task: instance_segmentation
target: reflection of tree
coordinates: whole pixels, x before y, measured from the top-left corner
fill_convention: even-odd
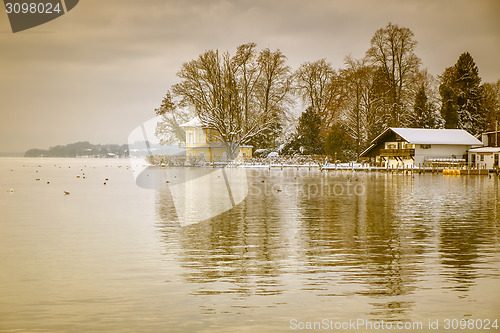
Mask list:
[[[495,214],[496,199],[487,195],[486,184],[480,179],[472,178],[467,180],[464,188],[455,179],[453,188],[443,199],[443,205],[447,208],[448,213],[445,219],[441,218],[440,250],[441,256],[441,262],[445,269],[443,274],[449,282],[453,283],[452,288],[458,291],[468,291],[470,287],[474,285],[476,280],[479,276],[477,265],[481,259],[482,253],[481,247],[492,237],[489,229],[496,219]]]
[[[449,178],[417,177],[418,184],[409,191],[402,195],[399,203],[395,203],[399,219],[409,226],[409,236],[415,243],[414,252],[417,257],[422,258],[416,263],[428,265],[427,269],[435,274],[439,272],[449,282],[453,284],[450,288],[460,291],[465,291],[475,284],[474,280],[479,277],[477,266],[481,256],[481,247],[490,238],[488,229],[490,226],[488,221],[496,221],[496,216],[484,216],[488,214],[495,214],[491,208],[497,205],[497,201],[488,194],[488,189],[483,186],[487,184],[479,178]],[[424,262],[427,257],[433,256],[433,252],[439,252],[441,262]]]
[[[370,282],[369,293],[375,296],[398,296],[408,294],[415,288],[414,283],[416,273],[414,252],[412,246],[410,246],[405,229],[402,225],[402,221],[398,217],[398,207],[405,207],[406,203],[398,198],[398,194],[404,191],[411,190],[411,184],[400,183],[387,178],[374,183],[375,187],[372,191],[368,190],[367,206],[372,207],[368,215],[367,229],[368,251],[368,267],[374,270],[370,276]]]
[[[479,223],[468,223],[464,226],[462,220],[449,220],[441,224],[441,236],[440,234],[442,265],[448,268],[452,268],[452,271],[447,270],[444,274],[449,280],[455,283],[454,289],[464,291],[468,290],[470,286],[474,285],[474,281],[477,277],[477,273],[474,266],[479,257],[478,250],[478,246],[481,236],[481,229]]]
[[[302,172],[289,170],[271,171],[249,174],[250,189],[248,197],[240,205],[210,220],[182,228],[171,223],[174,212],[169,203],[168,193],[159,191],[157,210],[159,218],[158,227],[164,240],[166,253],[174,252],[184,270],[183,278],[193,285],[195,294],[230,294],[239,299],[247,299],[254,295],[275,295],[294,294],[293,299],[300,300],[301,295],[361,297],[372,306],[371,315],[387,318],[393,318],[407,314],[414,305],[413,292],[428,288],[438,290],[443,287],[436,279],[443,271],[447,282],[451,282],[456,290],[466,290],[479,275],[478,263],[483,246],[497,246],[493,230],[498,227],[496,212],[500,206],[480,181],[466,180],[472,184],[441,184],[441,176],[424,175],[415,177],[385,174],[363,174],[351,173],[332,178],[328,174],[315,171]],[[347,185],[355,183],[364,183],[365,193],[361,195],[314,195],[306,189],[310,186]]]
[[[381,310],[386,317],[404,312],[411,306],[411,302],[399,302],[392,298],[411,293],[415,288],[415,276],[418,272],[415,265],[414,250],[408,243],[405,232],[401,227],[395,213],[397,201],[394,196],[398,189],[389,179],[368,179],[364,175],[355,174],[327,180],[329,184],[340,184],[346,188],[353,182],[366,183],[366,195],[349,195],[322,197],[301,200],[303,210],[310,213],[302,219],[306,226],[302,231],[306,246],[303,251],[310,275],[306,284],[306,288],[318,290],[327,295],[341,295],[358,294],[381,300],[390,299],[382,303],[372,302],[379,314]],[[343,285],[351,285],[346,293]],[[319,210],[312,207],[322,207]],[[406,187],[407,183],[400,186]]]
[[[184,278],[191,283],[201,284],[200,288],[193,293],[198,294],[217,294],[228,293],[240,296],[279,294],[283,291],[279,279],[281,272],[282,249],[278,246],[280,234],[274,213],[272,197],[268,198],[260,197],[249,197],[239,205],[224,213],[207,221],[182,228],[178,228],[174,231],[166,226],[171,219],[171,210],[160,208],[157,211],[163,221],[159,227],[163,232],[165,244],[172,245],[171,238],[175,238],[182,250],[178,252],[180,264],[185,269]],[[158,206],[164,206],[163,198]],[[266,219],[260,218],[263,213]]]

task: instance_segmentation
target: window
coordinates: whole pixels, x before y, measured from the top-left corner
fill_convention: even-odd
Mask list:
[[[189,131],[188,134],[188,143],[193,143],[193,135],[192,131]]]
[[[422,149],[430,149],[431,147],[431,145],[429,144],[421,144],[420,147]]]
[[[199,143],[206,143],[206,136],[204,131],[202,129],[199,133]]]
[[[484,155],[480,155],[480,161],[483,162],[484,162]]]
[[[204,159],[204,152],[200,152],[200,158]]]
[[[495,168],[499,166],[499,154],[495,154],[494,157],[494,162],[493,167]]]

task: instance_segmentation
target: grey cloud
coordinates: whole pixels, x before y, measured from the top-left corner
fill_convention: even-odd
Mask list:
[[[500,24],[497,16],[500,11],[500,2],[483,0],[406,1],[396,0],[310,0],[198,1],[156,0],[85,0],[65,16],[32,30],[12,35],[7,25],[0,26],[0,115],[4,121],[0,122],[0,151],[14,151],[65,143],[76,138],[99,142],[125,142],[129,130],[152,115],[163,94],[176,80],[176,73],[182,63],[192,59],[205,50],[216,48],[233,52],[237,45],[253,41],[260,47],[279,48],[288,56],[290,65],[296,68],[301,62],[325,58],[337,68],[341,67],[345,56],[363,57],[375,31],[390,22],[409,27],[418,41],[417,52],[432,74],[437,75],[455,62],[461,52],[470,51],[477,63],[484,81],[500,79],[500,65],[496,57],[500,52]]]

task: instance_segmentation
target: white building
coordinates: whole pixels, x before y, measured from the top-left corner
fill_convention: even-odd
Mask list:
[[[475,168],[484,169],[496,169],[499,167],[500,149],[500,131],[496,130],[487,132],[481,134],[481,138],[484,146],[477,148],[471,148],[468,153],[468,159],[470,163],[471,167]]]
[[[476,147],[484,145],[480,141],[466,131],[458,129],[431,129],[409,128],[388,128],[374,139],[371,143],[370,147],[361,154],[361,157],[368,158],[380,165],[386,167],[397,167],[443,165],[462,165],[466,163],[467,151],[472,147]]]
[[[470,164],[472,168],[489,169],[495,169],[499,167],[500,147],[482,147],[478,148],[473,148],[468,151]]]

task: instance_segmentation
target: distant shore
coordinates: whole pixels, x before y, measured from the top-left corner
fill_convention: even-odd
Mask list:
[[[0,152],[0,157],[22,157],[24,156],[24,152]]]

